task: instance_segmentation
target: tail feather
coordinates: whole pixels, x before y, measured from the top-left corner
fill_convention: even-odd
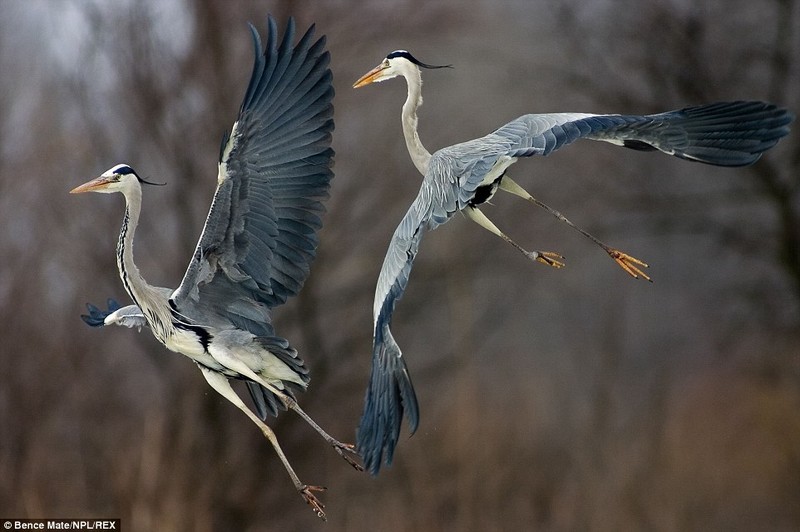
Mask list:
[[[377,475],[384,459],[387,466],[392,463],[394,449],[397,445],[404,413],[407,417],[411,434],[415,432],[419,423],[419,407],[411,379],[403,356],[389,329],[388,324],[384,324],[376,334],[373,350],[372,367],[369,383],[366,393],[364,410],[357,433],[357,448],[364,462],[365,467],[372,475]]]
[[[267,421],[269,416],[276,417],[282,411],[286,411],[287,407],[274,393],[255,382],[247,380],[246,383],[257,414],[262,421]],[[296,400],[298,393],[305,391],[303,387],[291,381],[283,381],[284,388],[282,392],[291,398]]]
[[[298,376],[302,384],[289,380],[282,380],[283,393],[296,400],[296,394],[304,391],[310,380],[309,371],[295,349],[283,338],[274,336],[259,336],[255,338],[255,342],[288,367]],[[255,382],[247,380],[247,385],[258,416],[265,422],[269,416],[277,417],[278,413],[286,410],[286,405],[274,393]]]

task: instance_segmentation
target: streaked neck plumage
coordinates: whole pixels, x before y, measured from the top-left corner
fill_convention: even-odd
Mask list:
[[[402,121],[403,131],[408,151],[414,164],[419,171],[425,176],[431,155],[421,142],[417,130],[418,125],[417,110],[422,104],[421,88],[422,84],[421,73],[419,68],[415,67],[402,74],[407,83],[408,91],[407,98],[402,108]]]
[[[123,192],[126,202],[126,209],[117,246],[117,263],[121,279],[126,290],[135,303],[141,308],[155,336],[163,342],[171,327],[171,311],[167,302],[155,287],[150,286],[143,278],[133,260],[133,239],[139,220],[141,210],[142,192],[138,183]]]

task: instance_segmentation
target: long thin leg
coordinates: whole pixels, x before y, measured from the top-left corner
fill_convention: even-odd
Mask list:
[[[353,456],[358,456],[354,444],[349,444],[343,443],[332,437],[307,414],[292,397],[278,392],[276,395],[291,409],[299,415],[330,444],[339,455],[358,471],[363,471],[363,466],[354,459]]]
[[[353,458],[358,456],[354,445],[342,443],[331,436],[325,431],[307,414],[301,409],[295,400],[268,382],[250,368],[243,362],[230,354],[224,349],[215,349],[212,344],[211,354],[221,363],[227,367],[236,371],[258,383],[278,397],[287,407],[295,411],[331,445],[338,454],[357,470],[363,471],[363,467]],[[247,413],[252,414],[249,409]]]
[[[642,271],[639,267],[647,268],[649,266],[642,261],[606,244],[573,223],[558,211],[550,207],[532,196],[508,176],[504,176],[499,185],[500,189],[525,199],[542,208],[585,236],[599,246],[613,258],[622,269],[635,278],[640,276],[648,281],[652,282],[651,278]]]
[[[325,491],[324,487],[306,485],[302,483],[290,464],[279,444],[276,436],[273,431],[254,414],[246,406],[232,388],[227,378],[221,374],[205,368],[201,367],[202,372],[210,386],[241,410],[259,427],[271,444],[282,462],[296,488],[304,499],[321,519],[326,520],[326,516],[323,510],[324,506],[314,494],[313,492]]]
[[[501,238],[513,246],[527,257],[532,260],[557,268],[563,267],[564,263],[557,260],[565,258],[556,252],[544,252],[538,251],[528,252],[496,227],[494,223],[481,211],[476,207],[467,206],[463,211],[468,217],[482,227],[488,230]]]

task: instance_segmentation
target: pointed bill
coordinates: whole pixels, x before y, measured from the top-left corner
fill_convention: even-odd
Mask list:
[[[111,176],[103,175],[70,190],[69,194],[74,194],[98,191],[106,187],[111,181]]]
[[[372,83],[377,82],[382,80],[379,79],[381,73],[389,66],[381,62],[381,64],[377,66],[368,72],[360,78],[354,83],[353,88],[359,88]]]

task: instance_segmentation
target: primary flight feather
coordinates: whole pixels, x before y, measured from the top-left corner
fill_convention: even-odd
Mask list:
[[[649,115],[603,115],[583,113],[528,114],[511,121],[486,136],[441,149],[431,155],[422,144],[417,133],[417,110],[421,102],[421,68],[440,68],[420,62],[406,50],[393,51],[354,84],[355,88],[401,76],[407,81],[408,94],[401,113],[404,137],[413,162],[424,178],[418,194],[392,236],[379,276],[374,296],[372,366],[357,434],[357,447],[369,472],[377,475],[383,462],[391,464],[404,415],[408,420],[412,434],[419,425],[419,408],[405,359],[389,328],[397,300],[404,292],[423,234],[446,222],[457,212],[463,212],[467,217],[508,242],[530,259],[555,267],[563,267],[562,256],[552,252],[526,251],[492,223],[479,208],[499,190],[504,190],[545,208],[598,244],[631,276],[650,280],[642,270],[646,263],[600,241],[530,195],[507,175],[507,170],[518,158],[548,154],[582,138],[607,142],[636,150],[659,151],[682,159],[714,165],[735,167],[751,164],[787,134],[793,117],[789,112],[772,104],[756,101],[720,102]]]
[[[290,17],[281,40],[274,19],[269,17],[266,45],[251,25],[255,54],[253,72],[235,123],[223,142],[218,167],[218,184],[203,231],[182,281],[175,290],[147,285],[133,262],[133,237],[140,214],[143,181],[129,165],[116,165],[97,178],[71,192],[123,193],[127,204],[117,249],[117,261],[123,285],[135,304],[121,309],[113,301],[107,313],[91,306],[85,320],[92,325],[112,324],[141,327],[146,324],[161,344],[192,359],[213,388],[249,416],[271,442],[298,491],[320,517],[324,518],[323,506],[314,493],[322,488],[302,484],[290,465],[273,432],[262,420],[288,407],[299,414],[354,467],[360,467],[352,456],[352,446],[340,443],[319,427],[297,404],[294,394],[307,388],[310,373],[294,348],[273,329],[271,311],[301,290],[316,252],[323,208],[332,176],[333,86],[325,37],[315,38],[313,25],[295,42],[295,22]],[[245,380],[257,411],[253,413],[232,389],[229,379]]]

